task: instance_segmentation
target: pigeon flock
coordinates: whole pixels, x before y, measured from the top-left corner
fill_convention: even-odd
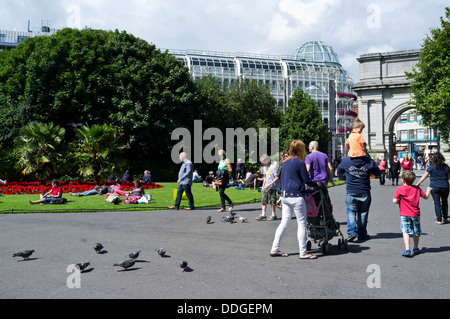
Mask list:
[[[127,270],[134,266],[141,251],[142,250],[137,250],[130,253],[125,257],[126,259],[112,265],[112,266],[116,266],[121,267],[125,270]],[[229,216],[223,216],[222,219],[223,222],[236,223],[236,217],[241,223],[245,223],[247,219],[241,216],[236,216],[235,212],[230,212]],[[36,251],[34,250],[24,250],[13,254],[13,257],[23,257],[22,261],[31,260],[30,256]],[[96,254],[102,254],[107,253],[102,244],[97,242],[92,246]],[[75,264],[81,273],[86,271],[87,267],[92,263],[89,262],[81,262]],[[179,263],[182,272],[186,272],[189,268],[186,260],[181,260]],[[168,257],[164,248],[155,249],[160,258]],[[211,216],[207,216],[206,220],[206,224],[213,224]]]
[[[117,263],[114,263],[113,266],[117,266],[121,267],[126,270],[134,266],[136,262],[136,260],[139,256],[141,250],[137,250],[130,253],[125,258],[129,258]],[[13,257],[21,257],[25,260],[30,260],[30,256],[36,251],[34,250],[24,250],[13,254]],[[75,264],[82,274],[90,264],[90,262],[81,262]],[[102,243],[95,243],[93,246],[94,250],[97,254],[104,252]],[[167,257],[165,248],[159,248],[155,250],[161,258],[163,257]],[[187,268],[187,261],[183,260],[179,264],[183,273]]]

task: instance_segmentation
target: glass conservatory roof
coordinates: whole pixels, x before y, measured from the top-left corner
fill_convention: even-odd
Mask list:
[[[327,62],[340,63],[337,55],[332,47],[321,41],[309,41],[304,44],[295,51],[293,55],[295,59],[302,59],[307,61],[322,62]]]

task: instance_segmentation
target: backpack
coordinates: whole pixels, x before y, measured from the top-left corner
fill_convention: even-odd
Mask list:
[[[55,198],[51,200],[50,203],[53,204],[63,204],[67,202],[67,199],[65,198]]]
[[[116,205],[119,204],[120,200],[119,196],[113,195],[109,195],[111,196],[107,196],[109,197],[105,199],[110,202],[111,202],[111,203]]]

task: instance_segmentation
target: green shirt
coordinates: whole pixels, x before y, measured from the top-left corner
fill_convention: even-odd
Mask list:
[[[226,162],[227,158],[225,158],[219,162],[218,170],[228,170],[228,165],[227,167]]]

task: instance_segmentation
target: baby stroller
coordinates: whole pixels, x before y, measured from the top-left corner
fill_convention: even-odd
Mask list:
[[[348,249],[347,239],[345,239],[340,229],[339,223],[334,219],[332,211],[332,205],[326,189],[322,189],[327,185],[322,185],[316,189],[311,188],[307,189],[305,199],[307,210],[307,236],[321,247],[322,253],[325,254],[331,254],[333,246],[329,241],[335,236],[340,236],[337,245],[338,249]],[[307,251],[311,250],[311,240],[307,240]]]

